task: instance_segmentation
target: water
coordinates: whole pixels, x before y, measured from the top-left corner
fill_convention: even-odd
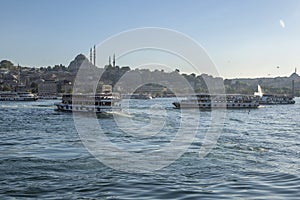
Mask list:
[[[200,159],[198,153],[203,141],[203,132],[208,129],[211,116],[210,112],[202,112],[198,117],[191,114],[188,119],[191,125],[195,123],[200,119],[200,125],[193,142],[182,156],[170,165],[155,172],[143,173],[126,172],[113,169],[98,161],[85,147],[81,141],[75,127],[72,114],[54,111],[53,101],[21,102],[0,102],[0,199],[38,198],[57,199],[198,199],[212,198],[233,199],[300,199],[300,128],[299,123],[300,99],[296,99],[296,105],[266,106],[262,108],[251,110],[228,110],[222,133],[212,151],[205,158]],[[138,148],[141,153],[149,152],[162,147],[171,141],[180,123],[180,111],[172,108],[171,103],[174,99],[155,99],[151,100],[133,100],[130,104],[131,108],[119,118],[123,130],[130,129],[134,134],[124,134],[116,128],[116,123],[113,117],[101,117],[97,120],[111,141],[118,143],[122,148],[130,150]],[[139,132],[138,126],[144,128],[144,124],[151,123],[150,112],[158,118],[153,122],[160,126],[161,116],[168,116],[161,130],[161,135],[148,135],[149,129],[144,129],[147,134]],[[124,119],[133,122],[136,126],[124,123]],[[122,162],[115,158],[114,163]]]

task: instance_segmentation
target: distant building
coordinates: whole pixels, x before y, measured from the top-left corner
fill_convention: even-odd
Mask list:
[[[17,85],[15,90],[18,92],[25,92],[29,89],[25,86],[27,85]]]
[[[56,96],[58,92],[58,90],[57,83],[53,80],[45,80],[45,81],[38,84],[38,95],[41,96],[47,97],[52,96]]]
[[[103,85],[102,88],[102,92],[105,93],[111,93],[112,91],[112,86],[110,85]]]
[[[61,92],[64,93],[72,93],[73,89],[73,84],[70,82],[64,82],[62,86],[61,84]]]

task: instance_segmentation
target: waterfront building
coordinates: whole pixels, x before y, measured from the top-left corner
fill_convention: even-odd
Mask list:
[[[46,80],[44,81],[39,84],[38,85],[38,95],[41,96],[47,97],[52,96],[57,96],[58,89],[57,84],[54,80]]]

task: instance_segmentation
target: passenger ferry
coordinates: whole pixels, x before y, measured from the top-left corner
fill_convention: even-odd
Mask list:
[[[283,104],[295,104],[294,96],[292,95],[274,94],[264,94],[260,85],[258,85],[258,91],[253,94],[258,97],[259,97],[259,103],[262,105],[266,105]]]
[[[1,92],[0,95],[0,101],[34,101],[38,100],[38,99],[37,95],[33,94],[30,92]]]
[[[258,108],[259,106],[259,98],[256,97],[251,95],[233,94],[229,95],[221,94],[194,94],[196,95],[192,95],[186,99],[179,102],[172,102],[176,109],[177,108],[193,108],[206,109],[219,108],[240,109]]]
[[[266,105],[283,104],[295,104],[295,101],[293,96],[289,95],[284,95],[268,94],[264,94],[260,97],[260,101],[259,101],[261,105]]]
[[[111,112],[116,110],[120,110],[120,106],[118,102],[120,101],[120,99],[117,94],[107,93],[102,93],[94,95],[86,94],[64,94],[62,97],[62,102],[58,102],[53,104],[57,107],[57,110],[62,111],[68,111],[72,112],[76,111],[81,112],[87,112],[102,113]]]

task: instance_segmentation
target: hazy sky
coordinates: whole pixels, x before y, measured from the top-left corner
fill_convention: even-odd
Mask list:
[[[227,78],[236,77],[252,77],[283,76],[290,75],[296,67],[300,68],[300,0],[293,0],[193,0],[109,0],[105,1],[97,0],[93,1],[65,0],[0,0],[0,60],[7,59],[16,64],[39,67],[57,64],[67,65],[79,52],[88,55],[90,47],[120,32],[135,28],[148,27],[159,27],[171,29],[184,33],[199,43],[207,52],[216,65],[220,75]],[[183,65],[181,71],[185,71]],[[119,63],[125,65],[130,63]]]

